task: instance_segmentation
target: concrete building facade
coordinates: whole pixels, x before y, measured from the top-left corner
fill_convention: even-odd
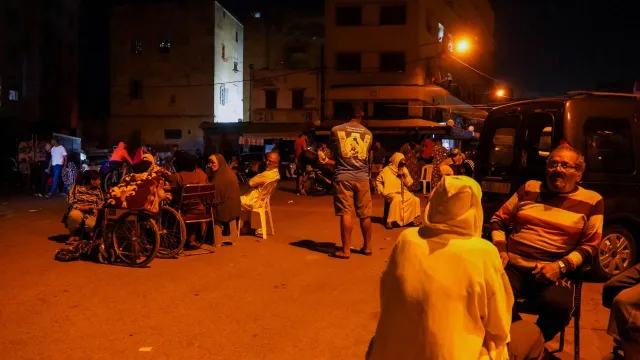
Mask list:
[[[77,112],[78,22],[78,0],[39,0],[33,1],[5,0],[0,3],[0,71],[0,118],[9,119],[18,133],[55,131],[76,134],[79,126]]]
[[[203,149],[202,123],[235,123],[243,121],[243,82],[242,75],[244,38],[243,25],[217,2],[182,1],[118,6],[111,11],[111,98],[109,128],[110,142],[127,141],[132,147],[147,143],[156,146],[178,144],[185,149]]]
[[[324,21],[322,17],[284,11],[284,13],[274,12],[254,12],[245,24],[246,34],[245,61],[245,78],[247,85],[246,91],[250,100],[246,105],[250,121],[257,123],[311,123],[320,119],[320,80],[321,50],[324,38]]]
[[[399,1],[373,0],[328,0],[325,4],[325,18],[326,40],[325,52],[327,97],[326,117],[336,119],[349,118],[351,111],[351,102],[356,101],[365,101],[367,117],[371,119],[432,119],[436,114],[430,106],[443,105],[448,102],[463,103],[476,103],[484,101],[485,95],[493,85],[490,80],[478,73],[493,74],[493,47],[494,15],[488,0],[411,0]],[[470,50],[462,56],[451,51],[454,41],[463,37],[469,40]],[[473,67],[476,72],[463,64]]]

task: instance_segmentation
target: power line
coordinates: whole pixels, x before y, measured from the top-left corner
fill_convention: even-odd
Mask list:
[[[274,79],[302,73],[318,72],[321,68],[314,68],[312,69],[307,69],[269,76],[258,78],[222,82],[178,85],[153,85],[143,86],[143,88],[174,88],[197,87],[222,85],[257,81]],[[485,74],[465,63],[453,56],[449,55],[455,60],[474,71],[484,76],[497,82],[499,81]],[[437,55],[423,58],[419,58],[414,60],[405,62],[404,66],[417,62],[435,59],[440,57],[443,55]],[[366,70],[377,70],[381,67],[377,66],[378,67],[372,67],[360,68],[358,73],[367,74]],[[128,88],[130,85],[112,85],[111,88]],[[329,67],[325,67],[325,69],[338,70],[338,68]]]
[[[474,71],[479,74],[488,78],[496,82],[500,83],[501,81],[498,80],[480,71],[465,63],[459,59],[452,55],[450,55],[450,57],[458,62],[463,65]]]

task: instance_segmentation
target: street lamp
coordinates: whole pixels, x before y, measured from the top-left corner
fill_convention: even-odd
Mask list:
[[[463,40],[459,40],[455,45],[455,51],[458,53],[467,53],[470,48],[470,42],[466,39],[461,39]]]
[[[496,96],[499,97],[504,97],[505,95],[505,90],[503,89],[498,89],[496,92]]]

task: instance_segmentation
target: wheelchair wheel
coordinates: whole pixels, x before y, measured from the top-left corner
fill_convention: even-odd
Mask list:
[[[183,248],[186,240],[186,227],[181,217],[177,211],[168,206],[162,206],[156,218],[156,223],[160,232],[160,248],[158,252],[158,258],[171,258],[177,256]]]
[[[133,210],[125,213],[117,218],[113,231],[113,244],[115,252],[120,259],[129,266],[138,267],[145,267],[155,258],[158,253],[160,242],[160,232],[152,216],[140,211]]]

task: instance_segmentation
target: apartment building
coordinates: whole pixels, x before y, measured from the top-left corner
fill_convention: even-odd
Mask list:
[[[177,144],[186,149],[202,149],[204,141],[201,128],[215,123],[238,123],[244,120],[243,67],[244,29],[241,23],[216,1],[182,1],[124,5],[113,8],[111,16],[111,55],[110,59],[111,77],[109,136],[110,142],[125,141],[131,146],[150,144],[157,146]]]
[[[78,130],[77,103],[78,31],[78,0],[57,0],[37,1],[3,0],[0,5],[0,64],[0,118],[11,123],[16,134],[53,131],[76,134]]]
[[[326,31],[325,52],[327,98],[326,117],[330,119],[342,119],[350,117],[352,101],[366,102],[365,112],[369,119],[432,119],[437,115],[432,106],[455,106],[483,101],[486,94],[493,85],[489,79],[478,73],[493,74],[493,47],[494,15],[488,0],[411,0],[397,1],[375,0],[327,0],[325,4],[325,27]],[[457,54],[455,47],[456,41],[461,39],[467,40],[465,54]]]
[[[257,123],[311,123],[320,119],[320,79],[321,49],[324,37],[324,19],[316,15],[307,15],[283,10],[284,14],[272,11],[263,12],[255,11],[245,23],[245,78],[248,84],[246,91],[249,95],[251,101],[246,103],[250,121]]]

